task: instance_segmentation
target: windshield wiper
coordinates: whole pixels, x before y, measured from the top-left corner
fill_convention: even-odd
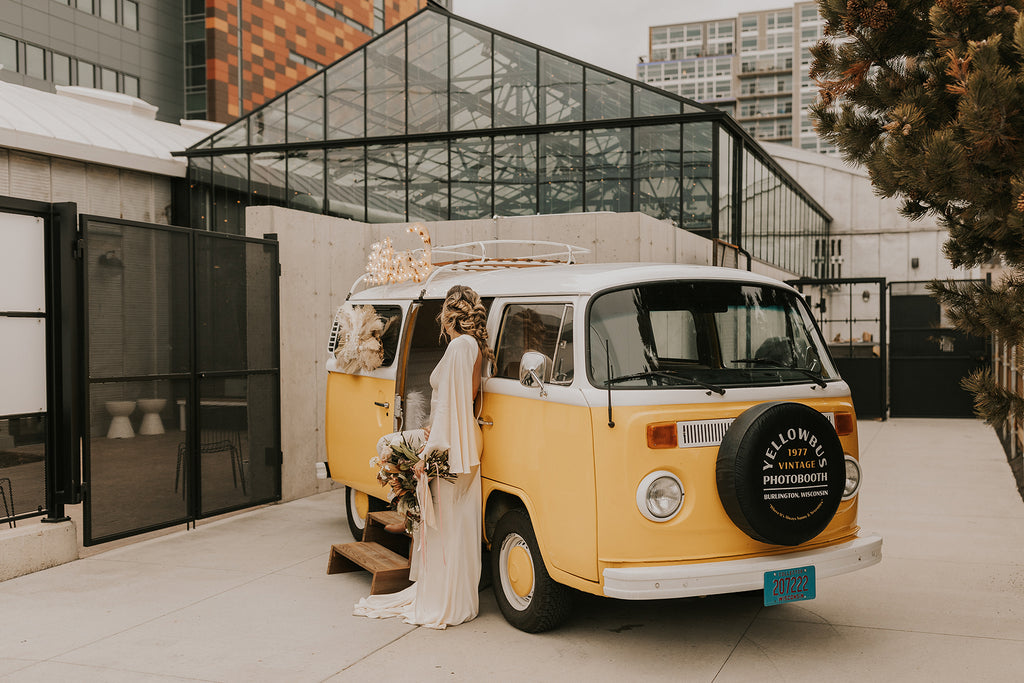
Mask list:
[[[733,363],[745,363],[752,364],[773,369],[778,369],[794,371],[803,374],[820,387],[824,388],[828,385],[821,376],[807,369],[803,368],[785,365],[769,359],[759,358],[741,358],[732,360]]]
[[[708,383],[688,375],[663,371],[646,371],[643,372],[620,376],[606,380],[605,386],[609,386],[623,381],[627,381],[637,379],[649,379],[653,377],[659,377],[674,380],[680,383],[688,383],[695,384],[703,388],[721,395],[725,395],[725,389],[717,385]]]

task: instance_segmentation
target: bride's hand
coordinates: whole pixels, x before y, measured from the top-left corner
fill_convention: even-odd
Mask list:
[[[425,460],[421,459],[413,465],[413,470],[416,477],[418,478],[422,475],[425,470]]]

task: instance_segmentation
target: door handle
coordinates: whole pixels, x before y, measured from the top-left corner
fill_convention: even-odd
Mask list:
[[[374,405],[382,408],[387,409],[391,406],[388,402],[380,402],[374,401]]]

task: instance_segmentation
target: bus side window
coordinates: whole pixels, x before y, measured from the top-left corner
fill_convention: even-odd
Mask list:
[[[499,330],[495,366],[495,376],[518,380],[519,366],[523,354],[529,350],[541,353],[548,359],[546,376],[542,378],[544,382],[571,383],[573,374],[572,306],[561,304],[514,304],[506,307]]]

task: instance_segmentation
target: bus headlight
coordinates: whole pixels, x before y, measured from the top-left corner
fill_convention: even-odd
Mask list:
[[[664,470],[653,472],[644,477],[636,489],[636,503],[639,510],[644,517],[654,522],[664,522],[669,520],[679,512],[683,501],[684,493],[682,482],[673,474]]]
[[[845,483],[843,495],[843,500],[847,500],[853,497],[858,492],[861,481],[861,469],[857,460],[846,454],[845,459]]]

